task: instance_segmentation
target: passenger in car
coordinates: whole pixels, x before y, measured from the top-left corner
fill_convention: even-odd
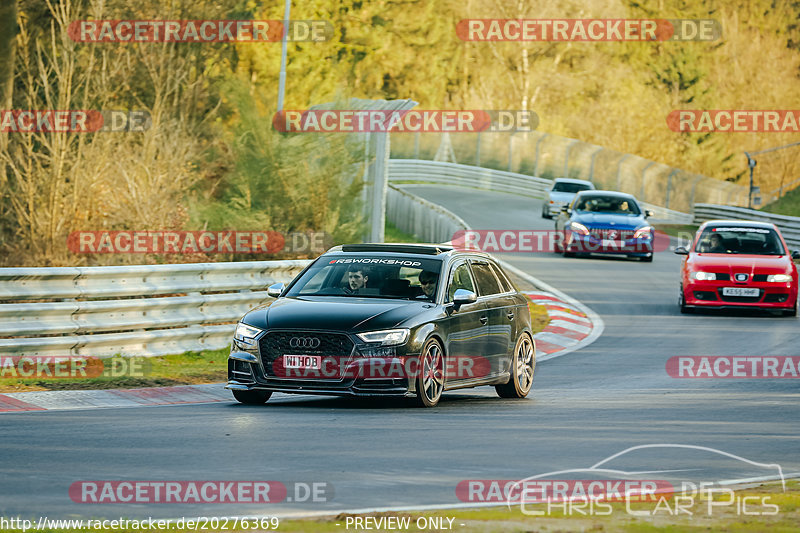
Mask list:
[[[421,271],[418,276],[419,281],[423,292],[427,297],[432,299],[435,298],[437,281],[438,281],[438,276],[434,272],[426,271]]]

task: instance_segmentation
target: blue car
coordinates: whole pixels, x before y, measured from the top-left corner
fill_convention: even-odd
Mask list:
[[[654,229],[646,220],[652,213],[643,209],[632,195],[613,191],[600,191],[594,190],[579,192],[570,204],[563,207],[555,222],[556,236],[555,251],[569,257],[578,254],[589,254],[593,253],[622,255],[639,258],[643,261],[649,262],[653,261],[653,249]]]

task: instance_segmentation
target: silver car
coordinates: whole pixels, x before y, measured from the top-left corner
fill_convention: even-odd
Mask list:
[[[542,207],[542,218],[551,218],[559,213],[563,205],[569,204],[578,192],[586,190],[594,190],[595,186],[592,182],[584,180],[563,178],[554,179],[553,187],[545,195]]]

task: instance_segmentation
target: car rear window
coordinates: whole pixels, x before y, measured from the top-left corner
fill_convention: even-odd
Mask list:
[[[554,184],[552,191],[556,192],[575,193],[586,190],[592,190],[592,187],[586,184],[573,183],[563,182],[559,182]]]

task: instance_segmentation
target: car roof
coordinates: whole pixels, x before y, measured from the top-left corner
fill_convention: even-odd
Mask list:
[[[747,220],[724,220],[709,220],[702,225],[705,227],[747,227],[769,229],[776,229],[776,227],[773,223]]]
[[[594,185],[591,181],[578,179],[566,178],[556,178],[553,183],[564,183],[585,184],[589,184],[593,186]]]
[[[577,193],[580,196],[611,196],[628,199],[632,199],[636,200],[636,198],[631,194],[618,191],[602,190],[588,190],[584,191]]]

